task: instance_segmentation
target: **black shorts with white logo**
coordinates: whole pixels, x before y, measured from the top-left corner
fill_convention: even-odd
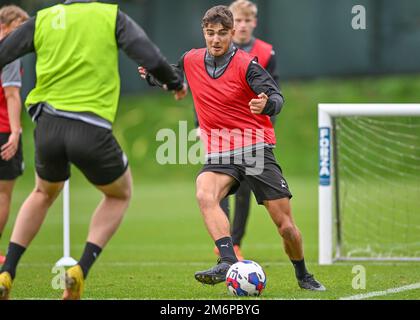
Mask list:
[[[12,181],[16,179],[23,174],[24,167],[22,147],[22,142],[20,138],[18,149],[15,155],[11,160],[7,161],[3,160],[0,156],[0,180],[7,181]],[[0,133],[0,148],[7,143],[11,133]]]
[[[69,119],[42,113],[38,118],[34,134],[35,142],[35,150],[36,170],[39,177],[44,180],[53,183],[67,181],[70,177],[70,164],[75,165],[85,176],[92,184],[100,186],[111,184],[123,175],[126,171],[128,167],[128,162],[126,157],[113,135],[111,130],[106,129],[77,120]]]
[[[232,156],[228,158],[208,159],[200,173],[209,172],[213,172],[225,174],[234,178],[237,182],[232,188],[228,194],[228,196],[236,193],[239,187],[241,182],[246,181],[251,188],[259,205],[263,205],[265,201],[282,199],[286,198],[291,199],[292,197],[288,184],[282,173],[282,170],[276,160],[272,148],[265,148],[239,156]]]

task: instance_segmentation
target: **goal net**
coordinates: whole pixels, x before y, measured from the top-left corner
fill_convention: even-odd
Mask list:
[[[328,264],[335,260],[420,260],[420,105],[342,105],[320,105],[320,209],[320,264]]]

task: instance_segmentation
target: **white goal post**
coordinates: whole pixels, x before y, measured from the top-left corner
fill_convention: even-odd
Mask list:
[[[338,248],[334,247],[335,240],[334,231],[335,193],[335,162],[334,139],[336,132],[334,132],[334,122],[336,118],[351,117],[420,117],[420,104],[319,104],[318,108],[319,144],[319,239],[319,265],[330,265],[336,260]],[[402,260],[410,260],[420,261],[420,257],[410,257]],[[400,258],[391,258],[382,260],[401,260]],[[363,259],[356,258],[353,260],[365,260]],[[334,257],[334,250],[336,254]]]

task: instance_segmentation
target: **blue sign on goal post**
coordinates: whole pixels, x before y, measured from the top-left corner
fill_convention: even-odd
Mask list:
[[[319,166],[320,186],[331,186],[331,129],[327,127],[319,128]]]

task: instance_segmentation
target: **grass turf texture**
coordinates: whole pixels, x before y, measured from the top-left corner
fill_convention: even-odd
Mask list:
[[[148,183],[136,185],[135,197],[121,228],[92,269],[86,287],[85,298],[90,299],[231,299],[224,284],[212,287],[200,285],[193,277],[194,272],[212,266],[215,262],[212,243],[207,234],[195,203],[193,183],[183,183],[154,184]],[[313,196],[316,192],[316,179],[291,178],[290,182],[297,198],[306,200],[293,202],[296,220],[304,235],[305,250],[310,270],[327,286],[328,291],[324,293],[304,292],[297,287],[293,269],[282,249],[279,237],[264,209],[254,205],[249,223],[248,234],[242,246],[245,257],[260,262],[267,274],[268,280],[267,288],[262,299],[334,299],[374,291],[379,291],[420,282],[419,264],[413,263],[354,263],[320,267],[316,265],[317,251],[316,202]],[[62,255],[62,235],[61,203],[58,202],[52,209],[40,233],[23,258],[13,290],[13,299],[39,298],[44,299],[55,299],[60,297],[61,291],[52,289],[51,282],[55,275],[51,271],[54,264]],[[83,248],[91,213],[100,197],[94,189],[83,182],[81,177],[77,175],[73,178],[72,197],[72,255],[78,259]],[[352,267],[357,264],[364,265],[367,273],[367,290],[353,290],[352,285]],[[419,289],[381,297],[389,299],[419,299]],[[30,189],[24,181],[20,181],[13,206],[15,210],[19,201]]]
[[[130,159],[135,183],[133,200],[122,226],[94,266],[87,281],[84,299],[232,299],[223,284],[213,287],[203,286],[194,280],[194,272],[212,266],[216,260],[212,251],[213,245],[204,226],[194,198],[194,179],[201,166],[161,166],[156,163],[155,154],[158,144],[155,140],[156,132],[162,128],[177,128],[179,119],[187,121],[192,129],[192,104],[190,99],[176,104],[169,95],[152,94],[138,97],[129,97],[122,100],[115,130],[116,135]],[[245,258],[257,260],[264,268],[269,279],[262,299],[332,299],[394,288],[420,282],[419,263],[341,263],[326,267],[317,266],[318,231],[317,220],[317,104],[321,102],[419,102],[420,77],[410,77],[353,79],[343,81],[327,80],[299,83],[288,83],[282,87],[287,103],[276,128],[279,141],[276,153],[294,194],[293,208],[296,221],[303,234],[305,250],[309,268],[328,289],[325,293],[304,292],[297,287],[293,268],[282,249],[280,238],[264,208],[253,205],[247,232],[243,245]],[[50,273],[53,265],[62,255],[62,226],[61,205],[60,200],[51,210],[40,233],[22,259],[12,294],[13,299],[60,299],[61,291],[52,289],[51,282],[55,274]],[[100,199],[100,195],[93,187],[89,186],[77,171],[73,170],[71,193],[71,228],[72,256],[78,260],[83,249],[92,212]],[[19,206],[33,187],[33,147],[31,126],[26,116],[24,142],[27,169],[24,177],[18,181],[13,201],[12,214],[0,245],[4,253]],[[353,290],[352,285],[354,264],[364,265],[367,273],[367,290]],[[378,297],[374,299],[419,299],[420,293],[419,289]]]

